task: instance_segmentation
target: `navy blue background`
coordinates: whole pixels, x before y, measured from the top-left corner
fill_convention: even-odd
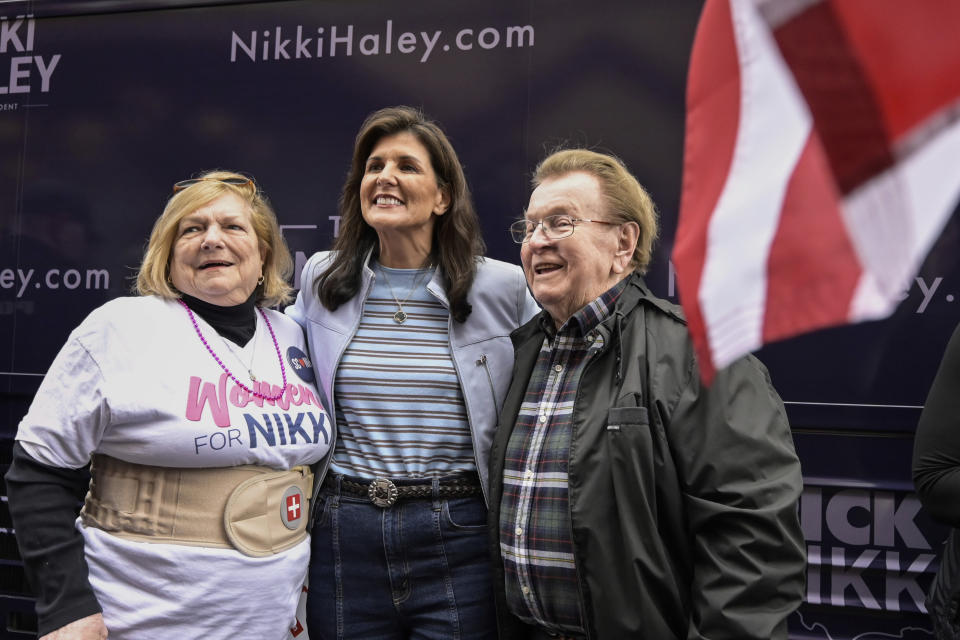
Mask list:
[[[0,85],[12,55],[62,56],[44,94],[34,71],[32,92],[0,97],[0,197],[0,286],[4,269],[36,270],[32,282],[18,298],[19,285],[0,289],[0,430],[6,449],[45,369],[70,332],[90,310],[110,298],[128,294],[149,232],[176,181],[217,166],[253,174],[272,200],[283,225],[315,229],[286,228],[287,242],[301,258],[332,243],[337,201],[357,129],[369,111],[398,103],[420,106],[444,127],[461,156],[481,217],[490,256],[516,263],[520,257],[505,228],[522,213],[529,194],[529,174],[539,159],[559,144],[616,152],[651,192],[661,212],[662,236],[647,282],[657,294],[677,302],[668,265],[680,197],[686,70],[701,3],[539,0],[468,4],[426,0],[403,4],[334,0],[235,4],[223,3],[157,10],[116,12],[131,5],[89,2],[90,14],[52,3],[36,10],[34,51],[0,53]],[[957,243],[958,223],[954,217],[918,275],[927,285],[942,277],[938,290],[921,314],[921,288],[915,283],[893,316],[884,321],[828,330],[769,346],[760,353],[787,405],[808,482],[895,492],[900,499],[909,496],[911,436],[929,385],[959,314],[947,294],[960,295]],[[808,605],[790,621],[796,638],[847,638],[870,631],[905,632],[904,638],[929,637],[927,619],[919,614],[868,611],[850,590],[847,606]],[[238,51],[237,62],[230,62],[232,32],[247,40],[256,32],[282,30],[293,59],[297,25],[309,36],[354,25],[353,55],[254,62]],[[383,33],[389,19],[394,33],[444,30],[440,42],[451,44],[458,29],[494,27],[502,34],[500,47],[444,52],[439,44],[425,63],[417,53],[364,56],[357,47],[363,33]],[[108,269],[111,286],[95,290],[35,287],[37,272]],[[535,28],[534,46],[506,48],[502,42],[506,27],[525,25]],[[945,532],[920,513],[916,521],[935,549]],[[0,10],[10,18],[33,5],[24,3]],[[933,562],[917,580],[925,589],[935,566]],[[882,570],[869,587],[883,593]],[[0,593],[16,593],[17,585],[0,584]],[[905,559],[918,551],[900,549]]]

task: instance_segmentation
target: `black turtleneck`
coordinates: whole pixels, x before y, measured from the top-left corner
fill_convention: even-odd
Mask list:
[[[181,292],[181,298],[193,312],[200,316],[209,324],[224,338],[229,340],[242,347],[246,345],[253,336],[256,329],[256,291],[254,291],[246,301],[238,305],[232,306],[221,306],[212,304]]]

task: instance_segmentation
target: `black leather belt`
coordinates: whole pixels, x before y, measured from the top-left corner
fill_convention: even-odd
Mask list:
[[[340,482],[340,495],[369,499],[374,505],[385,508],[400,500],[429,499],[434,497],[434,489],[432,483],[420,484],[396,484],[388,478],[378,478],[368,481],[364,480],[356,481],[341,477]],[[482,492],[477,475],[469,475],[460,477],[441,479],[435,496],[441,498],[482,496]],[[337,481],[329,474],[323,484],[324,488],[335,492]]]

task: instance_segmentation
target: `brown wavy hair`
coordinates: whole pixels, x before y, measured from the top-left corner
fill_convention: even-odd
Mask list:
[[[333,257],[330,266],[313,281],[319,300],[330,311],[356,296],[360,289],[364,259],[371,250],[378,256],[379,244],[377,233],[363,218],[361,211],[360,186],[369,156],[376,144],[384,137],[406,132],[415,136],[427,149],[439,187],[449,192],[450,204],[446,212],[435,219],[429,262],[439,265],[452,317],[459,322],[464,322],[472,311],[466,297],[476,276],[477,260],[485,251],[478,220],[463,170],[454,148],[440,127],[418,110],[407,106],[396,106],[379,110],[367,116],[356,138],[350,169],[343,187],[339,203],[340,222],[339,233],[333,245]]]

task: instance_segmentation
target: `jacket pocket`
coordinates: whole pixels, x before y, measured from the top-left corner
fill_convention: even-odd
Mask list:
[[[646,407],[611,407],[608,412],[607,431],[619,431],[625,427],[630,428],[648,427],[649,423],[648,416],[648,411]]]
[[[654,456],[654,438],[646,407],[611,407],[608,411],[606,430],[607,459],[609,463],[610,482],[619,503],[616,508],[633,510],[639,507],[646,512],[641,518],[655,518],[655,507],[650,502],[654,500],[656,483]]]

